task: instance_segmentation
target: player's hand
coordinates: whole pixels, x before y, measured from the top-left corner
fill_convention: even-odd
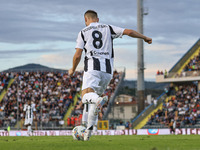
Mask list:
[[[73,76],[75,71],[73,71],[72,67],[68,72],[69,75],[72,76]]]
[[[79,104],[77,107],[76,105],[76,110],[80,109],[81,107]]]
[[[145,36],[144,41],[147,42],[149,44],[153,43],[152,42],[152,38],[146,37]]]

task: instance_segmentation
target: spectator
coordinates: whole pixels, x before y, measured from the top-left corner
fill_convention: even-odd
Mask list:
[[[148,118],[148,120],[147,124],[150,125],[152,124],[151,119],[152,118]]]
[[[70,126],[71,126],[71,120],[69,116],[67,119],[67,125]]]
[[[153,103],[154,101],[154,108],[158,107],[157,106],[157,99],[154,99]]]
[[[74,127],[75,125],[75,119],[73,115],[72,115],[70,124],[72,124],[70,125]]]
[[[130,123],[131,122],[127,121],[125,127],[127,129],[129,129]]]
[[[164,77],[167,78],[167,71],[165,69],[165,72]]]

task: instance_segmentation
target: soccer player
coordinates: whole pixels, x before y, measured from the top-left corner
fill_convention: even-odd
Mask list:
[[[35,105],[33,104],[31,104],[31,100],[28,100],[28,103],[24,105],[24,109],[23,109],[25,116],[24,114],[25,118],[25,123],[24,124],[27,128],[28,132],[28,136],[30,136],[31,131],[32,133],[31,127],[33,120],[34,117],[35,116],[36,119],[36,112]],[[34,114],[34,116],[32,115]]]
[[[178,116],[178,112],[176,107],[174,105],[172,100],[169,100],[169,104],[166,109],[165,114],[165,118],[166,118],[168,123],[169,123],[173,122],[171,121],[174,120],[174,118]]]
[[[97,14],[94,10],[89,10],[85,12],[84,16],[86,27],[80,31],[78,35],[76,47],[76,51],[73,58],[73,67],[69,70],[69,74],[71,77],[74,73],[78,64],[79,64],[83,50],[85,51],[84,70],[82,89],[82,102],[85,104],[91,104],[89,111],[88,118],[88,124],[84,134],[83,135],[85,141],[88,141],[91,135],[92,130],[96,120],[96,116],[102,107],[108,100],[107,96],[100,97],[105,90],[111,79],[112,79],[113,71],[114,52],[113,47],[113,39],[116,38],[122,37],[123,35],[127,35],[133,38],[140,38],[149,44],[152,44],[152,39],[141,34],[136,31],[129,29],[125,29],[111,25],[99,23],[99,19]]]

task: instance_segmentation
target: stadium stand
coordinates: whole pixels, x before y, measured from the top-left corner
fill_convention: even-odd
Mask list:
[[[200,62],[200,38],[189,50],[172,68],[166,77],[166,74],[161,74],[158,70],[156,77],[156,82],[164,82],[170,83],[170,86],[165,88],[165,93],[163,93],[164,96],[161,102],[160,98],[158,98],[158,102],[159,102],[157,106],[153,108],[153,103],[149,106],[140,114],[132,121],[134,129],[141,129],[139,128],[147,129],[151,128],[154,129],[163,128],[167,128],[173,124],[173,127],[178,128],[200,128],[200,100],[199,96],[200,86],[199,70]],[[151,107],[151,112],[150,110]]]
[[[175,89],[175,95],[170,97],[163,102],[163,104],[162,108],[159,108],[155,113],[150,116],[149,116],[148,120],[146,124],[143,128],[166,128],[168,127],[170,122],[175,122],[176,129],[177,128],[195,128],[200,127],[200,102],[199,95],[197,90],[197,86],[193,84],[188,85],[184,84],[186,85],[179,85],[175,86],[174,91]]]
[[[43,128],[71,126],[78,125],[81,123],[82,116],[82,112],[83,106],[80,110],[76,110],[76,105],[80,104],[81,98],[80,92],[82,81],[83,72],[76,72],[75,76],[71,77],[66,73],[46,71],[42,72],[42,71],[24,71],[12,73],[15,80],[10,86],[4,86],[6,82],[6,73],[1,73],[1,94],[3,90],[2,87],[7,89],[0,103],[0,127],[6,127],[9,125],[12,127],[17,127],[17,122],[21,125],[23,125],[23,107],[27,100],[30,98],[35,105],[37,112],[37,121],[33,124],[36,128],[42,126]],[[121,78],[121,73],[114,71],[113,78],[110,83],[103,95],[108,95],[109,99],[113,94],[118,83]],[[107,108],[107,104],[106,104],[99,115],[100,120]],[[19,112],[18,121],[17,120],[17,107]],[[19,105],[17,105],[17,98],[19,102]],[[17,95],[17,91],[19,91],[19,96]],[[41,114],[41,107],[42,109],[42,117]],[[41,98],[42,100],[42,106],[41,103]]]
[[[74,77],[70,78],[67,73],[52,72],[44,71],[46,72],[36,72],[23,72],[15,73],[16,79],[12,85],[8,88],[7,92],[4,97],[0,104],[4,117],[2,120],[2,126],[7,126],[9,123],[11,127],[15,125],[17,120],[17,97],[19,102],[19,118],[22,119],[23,117],[23,105],[26,103],[27,99],[31,99],[34,103],[37,111],[38,124],[40,127],[40,122],[42,118],[43,127],[44,126],[62,126],[63,122],[62,121],[64,115],[71,103],[73,103],[73,97],[75,96],[76,92],[80,91],[80,87],[82,82],[82,72],[77,72]],[[42,117],[40,115],[40,111],[42,107]],[[17,89],[19,92],[19,98],[17,93]],[[42,100],[42,106],[41,103],[41,98]]]
[[[197,81],[199,77],[200,73],[199,68],[200,70],[200,60],[199,62],[200,54],[200,38],[185,54],[170,70],[167,75],[168,76],[159,74],[156,77],[156,82],[180,82],[180,80],[183,81]],[[180,79],[177,79],[178,78]],[[185,79],[186,78],[188,79]]]

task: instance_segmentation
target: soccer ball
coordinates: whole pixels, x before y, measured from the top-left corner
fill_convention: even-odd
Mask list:
[[[86,128],[83,126],[77,126],[73,128],[72,132],[72,136],[74,140],[83,140],[83,137],[80,135],[85,132]]]

